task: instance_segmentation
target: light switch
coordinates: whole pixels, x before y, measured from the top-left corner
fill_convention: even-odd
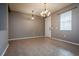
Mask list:
[[[54,28],[57,29],[58,29],[58,27]]]
[[[50,29],[53,30],[53,27]]]
[[[49,27],[49,30],[51,30],[51,27]]]

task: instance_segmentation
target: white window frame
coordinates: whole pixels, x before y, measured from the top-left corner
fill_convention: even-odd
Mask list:
[[[67,31],[71,31],[72,29],[72,10],[65,12],[61,14],[60,15],[60,30],[61,30],[64,31],[62,30]]]

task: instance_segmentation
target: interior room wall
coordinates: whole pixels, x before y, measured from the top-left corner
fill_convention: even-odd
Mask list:
[[[52,16],[51,22],[52,26],[51,24],[52,28],[51,26],[52,30],[51,33],[52,31],[52,37],[58,38],[63,40],[72,42],[77,43],[79,43],[79,4],[72,4],[71,6],[64,8],[58,11],[53,14],[52,14],[51,18]],[[72,8],[76,6],[78,8],[73,9],[72,12],[72,30],[70,31],[61,31],[60,28],[60,17],[59,13],[63,12]]]
[[[32,15],[28,14],[24,14],[19,12],[10,11],[12,12],[9,12],[9,39],[18,38],[30,37],[43,36],[44,36],[44,19],[43,18],[38,16],[33,16],[36,18],[33,20],[31,19]]]
[[[45,19],[45,37],[51,37],[51,16],[47,17]]]
[[[6,4],[0,4],[0,55],[2,55],[4,51],[5,50],[7,45],[8,45],[8,5]]]

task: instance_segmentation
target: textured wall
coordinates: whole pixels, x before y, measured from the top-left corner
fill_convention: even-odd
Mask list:
[[[79,43],[79,4],[74,4],[70,6],[63,9],[59,11],[54,14],[52,14],[52,21],[51,19],[52,27],[52,37],[60,38],[60,39],[69,41],[77,43]],[[77,6],[77,8],[72,10],[72,30],[70,31],[61,31],[60,28],[60,18],[58,14],[64,11],[73,7],[76,6]],[[64,36],[65,34],[65,38]]]
[[[7,31],[8,27],[8,23],[7,25],[8,19],[8,8],[7,4],[0,4],[0,55],[3,53],[8,43],[8,29]]]
[[[24,14],[17,12],[10,12],[9,15],[9,36],[10,40],[12,38],[19,38],[28,37],[39,36],[43,36],[44,34],[44,22],[43,18],[37,16],[36,15],[34,20],[31,19],[31,15]]]

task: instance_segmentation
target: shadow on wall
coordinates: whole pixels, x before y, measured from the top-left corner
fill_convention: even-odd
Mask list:
[[[5,49],[6,49],[6,47],[8,44],[8,33],[7,28],[8,30],[8,23],[7,25],[8,19],[8,8],[7,4],[0,4],[0,55],[2,55],[3,54]]]

